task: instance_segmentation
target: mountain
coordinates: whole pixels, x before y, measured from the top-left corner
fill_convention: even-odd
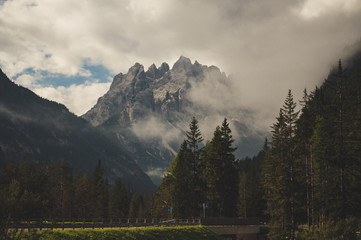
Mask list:
[[[201,130],[206,140],[210,138],[216,126],[220,124],[226,116],[231,123],[233,134],[237,138],[238,156],[253,155],[261,148],[265,133],[259,134],[255,133],[244,121],[244,117],[248,114],[246,110],[228,105],[232,101],[227,94],[233,91],[230,79],[218,67],[202,65],[196,61],[192,63],[190,59],[182,56],[174,64],[172,68],[165,62],[158,68],[153,64],[146,71],[142,65],[137,63],[129,69],[128,73],[124,74],[120,73],[115,76],[108,92],[98,100],[95,106],[82,116],[87,121],[117,138],[133,155],[138,164],[155,182],[159,182],[161,176],[168,167],[184,138],[190,122],[194,115],[200,123]]]
[[[143,192],[155,191],[155,187],[147,175],[142,171],[129,154],[119,143],[92,126],[85,120],[70,113],[66,107],[60,104],[44,99],[27,89],[17,85],[8,79],[6,75],[0,70],[0,164],[2,167],[11,162],[18,162],[27,159],[31,159],[38,163],[44,164],[61,159],[66,160],[72,167],[76,174],[82,174],[83,172],[92,173],[99,159],[101,160],[110,181],[111,182],[120,177],[124,184],[129,185],[134,191]]]

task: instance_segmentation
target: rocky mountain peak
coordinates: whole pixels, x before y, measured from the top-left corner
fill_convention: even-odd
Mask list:
[[[155,64],[154,63],[148,68],[147,72],[156,72],[154,71],[158,70]]]
[[[123,77],[123,74],[121,73],[117,74],[113,79],[113,81],[110,87],[110,91],[111,90],[117,89],[117,86],[120,85]]]
[[[183,71],[187,72],[192,68],[192,64],[190,59],[186,57],[182,56],[175,62],[175,63],[172,68],[173,71],[179,72]]]
[[[162,63],[159,69],[157,69],[163,73],[167,72],[168,70],[169,72],[169,65],[166,63]]]
[[[144,69],[143,65],[139,64],[140,63],[135,63],[134,66],[132,66],[129,70],[127,74],[129,77],[130,78],[135,78],[144,73]]]
[[[147,114],[151,115],[158,114],[163,115],[170,119],[174,112],[178,112],[183,109],[185,102],[182,97],[191,87],[192,83],[204,81],[205,77],[205,73],[209,71],[209,68],[198,63],[197,60],[193,65],[188,57],[181,56],[170,70],[168,63],[162,63],[159,68],[153,63],[145,73],[143,65],[136,63],[129,70],[126,74],[119,74],[115,76],[109,91],[104,96],[100,98],[95,106],[83,116],[94,125],[98,125],[103,123],[113,115],[121,111],[122,122],[127,125],[139,118],[143,117]]]
[[[169,65],[166,63],[162,63],[160,67],[158,69],[155,64],[152,64],[148,69],[146,73],[146,75],[148,78],[157,79],[162,78],[165,73],[169,71]]]

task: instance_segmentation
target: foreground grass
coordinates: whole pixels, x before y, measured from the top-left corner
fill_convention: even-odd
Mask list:
[[[165,240],[221,240],[225,239],[217,235],[206,228],[201,226],[194,226],[188,227],[150,227],[144,228],[122,229],[98,229],[68,230],[41,231],[28,233],[23,233],[19,236],[13,236],[17,239],[38,240],[87,240],[91,239],[98,240]]]

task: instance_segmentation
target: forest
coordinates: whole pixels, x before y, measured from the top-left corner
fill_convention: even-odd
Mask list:
[[[144,217],[159,218],[163,217],[184,218],[219,217],[258,217],[262,223],[269,227],[268,239],[360,239],[361,190],[361,68],[355,64],[351,64],[344,70],[340,59],[337,67],[331,71],[329,77],[318,87],[309,94],[305,88],[303,99],[297,104],[290,89],[272,127],[271,139],[265,139],[263,148],[254,158],[235,159],[232,135],[230,124],[226,118],[215,130],[212,139],[205,142],[199,128],[197,118],[192,118],[186,136],[155,194],[147,195],[136,194],[118,180],[109,185],[100,160],[92,175],[74,176],[71,169],[64,159],[46,166],[39,165],[29,160],[16,164],[10,164],[0,172],[0,206],[1,215],[13,219],[46,218],[71,219]]]
[[[0,198],[1,215],[7,218],[24,220],[29,219],[93,219],[137,217],[141,215],[144,202],[143,196],[139,194],[131,192],[129,187],[123,185],[120,180],[116,180],[112,185],[109,184],[100,161],[95,168],[92,177],[85,173],[81,176],[76,176],[72,174],[72,169],[65,160],[60,160],[52,163],[46,166],[36,164],[31,160],[27,160],[17,164],[10,164],[1,171]]]
[[[361,69],[357,63],[357,58],[349,62],[348,68],[344,69],[340,60],[337,67],[333,69],[322,85],[309,93],[305,88],[303,97],[298,108],[290,89],[273,125],[270,140],[266,139],[262,150],[255,157],[235,160],[233,153],[231,131],[226,119],[215,131],[212,140],[205,143],[204,147],[197,149],[203,140],[196,119],[191,122],[187,137],[162,182],[156,195],[157,202],[172,203],[175,217],[200,217],[203,203],[208,203],[207,216],[250,217],[257,217],[269,227],[268,239],[360,239],[361,194]]]
[[[304,98],[300,101],[301,109],[296,112],[296,104],[290,90],[276,120],[272,127],[272,140],[265,142],[264,147],[260,154],[252,159],[247,159],[242,162],[239,193],[241,206],[240,211],[242,216],[261,216],[267,222],[270,229],[269,239],[359,239],[361,209],[361,171],[361,82],[360,67],[355,64],[350,64],[348,68],[344,69],[340,60],[337,68],[333,70],[322,85],[309,94],[304,90]]]

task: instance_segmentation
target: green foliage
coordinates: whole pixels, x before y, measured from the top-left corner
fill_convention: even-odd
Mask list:
[[[222,126],[216,128],[212,141],[207,143],[204,148],[199,149],[199,145],[203,140],[200,133],[197,120],[193,117],[190,127],[190,131],[187,132],[187,139],[183,142],[177,155],[173,160],[169,169],[162,181],[156,196],[158,203],[158,209],[162,216],[166,216],[165,209],[171,207],[173,208],[173,217],[190,218],[188,217],[196,218],[202,216],[202,207],[203,203],[209,203],[211,209],[207,209],[207,216],[236,216],[238,193],[238,173],[236,169],[236,165],[235,158],[233,154],[235,150],[232,146],[233,140],[227,119],[224,119]]]
[[[111,218],[124,218],[128,216],[131,194],[130,190],[125,187],[121,182],[119,179],[115,181],[114,186],[110,189],[109,196],[109,211],[108,216]]]
[[[105,240],[116,240],[120,239],[125,240],[135,240],[133,239],[142,240],[181,240],[201,240],[205,239],[210,240],[221,240],[222,238],[204,227],[198,226],[193,227],[151,227],[147,228],[125,229],[90,230],[76,230],[54,231],[43,231],[31,233],[24,233],[20,239],[35,240],[86,240],[90,239]]]
[[[270,217],[270,233],[269,237],[272,239],[281,239],[285,238],[294,239],[294,235],[297,223],[296,213],[298,206],[298,196],[297,189],[302,191],[300,180],[302,172],[299,163],[295,157],[296,150],[295,146],[296,124],[298,112],[295,112],[296,104],[294,103],[291,91],[289,91],[283,106],[280,110],[278,120],[273,126],[273,133],[270,151],[266,159],[263,171],[264,173],[264,187],[266,192],[267,206],[267,212]]]
[[[311,228],[307,228],[307,226],[300,226],[296,234],[296,239],[324,240],[333,240],[344,239],[357,240],[361,239],[360,235],[359,230],[361,226],[360,223],[360,219],[355,218],[351,217],[343,220],[339,222],[336,222],[332,220],[327,222],[322,230],[316,226],[312,226]]]
[[[73,169],[75,174],[80,175],[84,172],[91,174],[95,165],[99,159],[103,160],[102,164],[108,169],[112,168],[116,171],[108,171],[109,179],[114,180],[120,175],[122,175],[122,182],[131,187],[133,191],[146,192],[151,192],[156,190],[154,185],[146,174],[140,170],[135,163],[133,157],[124,148],[124,144],[121,143],[113,136],[108,135],[103,129],[93,127],[85,120],[68,111],[64,105],[41,98],[29,90],[17,85],[6,77],[0,69],[0,101],[2,110],[0,114],[0,167],[5,168],[8,162],[18,163],[28,159],[32,159],[37,163],[48,165],[53,161],[57,161],[60,159],[66,159]],[[137,176],[129,173],[134,171],[138,171]],[[130,170],[125,172],[124,168]]]
[[[302,102],[301,114],[299,118],[290,91],[273,127],[271,147],[264,159],[263,167],[265,195],[264,196],[267,201],[267,213],[270,219],[270,239],[357,239],[361,236],[356,234],[360,229],[361,191],[359,187],[361,183],[360,159],[361,147],[361,136],[360,132],[361,120],[361,96],[360,53],[349,69],[344,70],[340,60],[337,68],[330,75],[323,85],[310,94],[305,90]],[[246,184],[250,180],[242,178]]]
[[[125,218],[129,217],[130,207],[132,212],[131,217],[148,217],[143,200],[141,204],[137,203],[134,199],[144,198],[140,194],[132,193],[129,187],[125,187],[119,179],[115,181],[114,185],[110,187],[104,175],[104,170],[100,162],[96,166],[92,179],[86,173],[81,177],[72,175],[72,169],[63,159],[52,163],[44,167],[29,160],[18,164],[10,164],[5,168],[0,170],[0,217],[1,226],[5,226],[8,220],[16,221],[32,219],[84,219]]]
[[[227,119],[224,120],[221,127],[217,126],[212,139],[206,146],[203,155],[204,171],[203,175],[206,186],[206,199],[212,207],[209,211],[210,214],[214,216],[225,216],[230,217],[235,216],[237,207],[238,193],[238,173],[236,169],[235,160],[233,153],[235,150],[232,146],[233,140]]]
[[[266,215],[264,213],[266,209],[266,202],[264,198],[264,185],[263,187],[264,178],[262,172],[262,167],[264,163],[264,160],[267,156],[269,150],[268,141],[266,137],[263,148],[258,155],[252,158],[246,158],[238,160],[237,165],[237,169],[240,174],[239,192],[238,207],[238,216],[243,217],[255,217],[259,218],[262,222],[266,222],[268,220]]]

